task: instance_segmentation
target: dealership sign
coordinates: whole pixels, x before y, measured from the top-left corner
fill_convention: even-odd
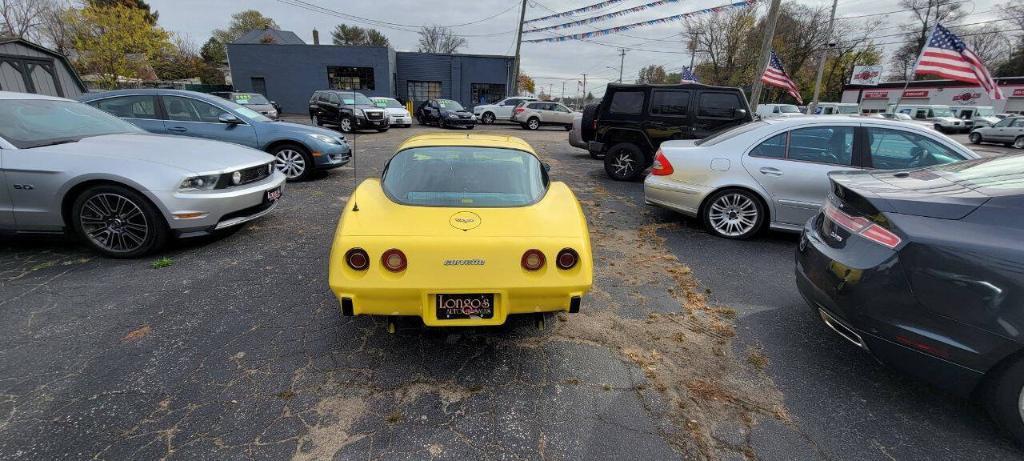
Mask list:
[[[882,71],[882,66],[855,66],[850,81],[850,85],[860,85],[877,86],[880,80]]]
[[[929,90],[908,90],[903,92],[903,98],[927,98],[929,94]]]
[[[966,105],[976,102],[982,97],[982,93],[975,91],[971,91],[967,90],[969,91],[964,91],[953,96],[952,99],[954,103]]]
[[[1024,88],[1016,88],[1018,89],[1014,89],[1013,94],[1012,92],[1012,97],[1024,97]]]
[[[863,94],[863,99],[888,99],[888,91],[865,91]]]

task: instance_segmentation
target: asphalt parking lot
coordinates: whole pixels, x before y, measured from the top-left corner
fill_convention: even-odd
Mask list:
[[[15,239],[0,244],[0,459],[240,459],[244,458],[359,459],[1018,459],[1024,454],[1000,436],[979,408],[890,371],[822,327],[795,290],[792,268],[795,235],[769,233],[747,242],[711,238],[692,220],[644,205],[641,184],[608,181],[599,162],[569,145],[561,128],[530,132],[504,124],[472,131],[516,135],[528,140],[552,166],[551,176],[573,188],[588,214],[595,254],[595,285],[580,314],[551,316],[539,329],[534,318],[516,318],[496,329],[426,329],[414,320],[399,321],[397,334],[389,335],[380,319],[342,317],[327,284],[328,251],[341,208],[358,179],[377,176],[399,141],[434,128],[397,129],[355,136],[357,165],[288,187],[277,211],[228,237],[181,242],[162,255],[134,261],[103,260],[72,241],[51,238]],[[986,145],[978,150],[995,154],[1013,150]]]

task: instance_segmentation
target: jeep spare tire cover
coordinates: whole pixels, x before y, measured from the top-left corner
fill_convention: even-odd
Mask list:
[[[598,103],[594,103],[585,106],[582,112],[581,129],[581,136],[584,141],[589,141],[594,139],[595,130],[593,122],[600,104]]]

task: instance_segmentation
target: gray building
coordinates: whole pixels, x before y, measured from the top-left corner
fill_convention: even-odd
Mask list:
[[[369,96],[387,96],[417,103],[429,98],[446,98],[456,100],[468,107],[485,102],[490,102],[503,98],[511,87],[510,81],[514,58],[510,56],[398,52],[388,47],[360,47],[306,44],[291,31],[252,31],[226,47],[235,91],[258,92],[277,102],[287,113],[307,113],[309,96],[317,89],[352,89]]]
[[[0,90],[7,91],[35,93],[75,99],[86,92],[86,87],[64,56],[37,44],[21,39],[0,39]]]

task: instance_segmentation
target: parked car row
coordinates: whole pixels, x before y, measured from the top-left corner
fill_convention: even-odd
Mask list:
[[[874,117],[824,116],[785,116],[794,110],[783,105],[760,105],[761,120],[723,123],[728,128],[708,133],[696,132],[702,112],[701,94],[738,94],[707,86],[612,86],[602,102],[575,119],[569,139],[572,145],[604,153],[606,170],[613,179],[637,179],[649,163],[651,167],[643,185],[646,203],[700,219],[709,233],[732,240],[750,238],[763,228],[801,232],[795,263],[798,289],[823,325],[888,365],[960,395],[979,398],[998,425],[1020,443],[1024,443],[1024,249],[1024,155],[984,158],[927,125]],[[1008,117],[989,127],[974,128],[971,142],[1024,143],[1024,117]],[[934,108],[915,108],[894,116],[945,116]],[[675,119],[667,119],[666,101],[671,100]],[[732,108],[737,112],[746,105],[745,97]],[[619,145],[609,149],[604,146],[614,137]]]

